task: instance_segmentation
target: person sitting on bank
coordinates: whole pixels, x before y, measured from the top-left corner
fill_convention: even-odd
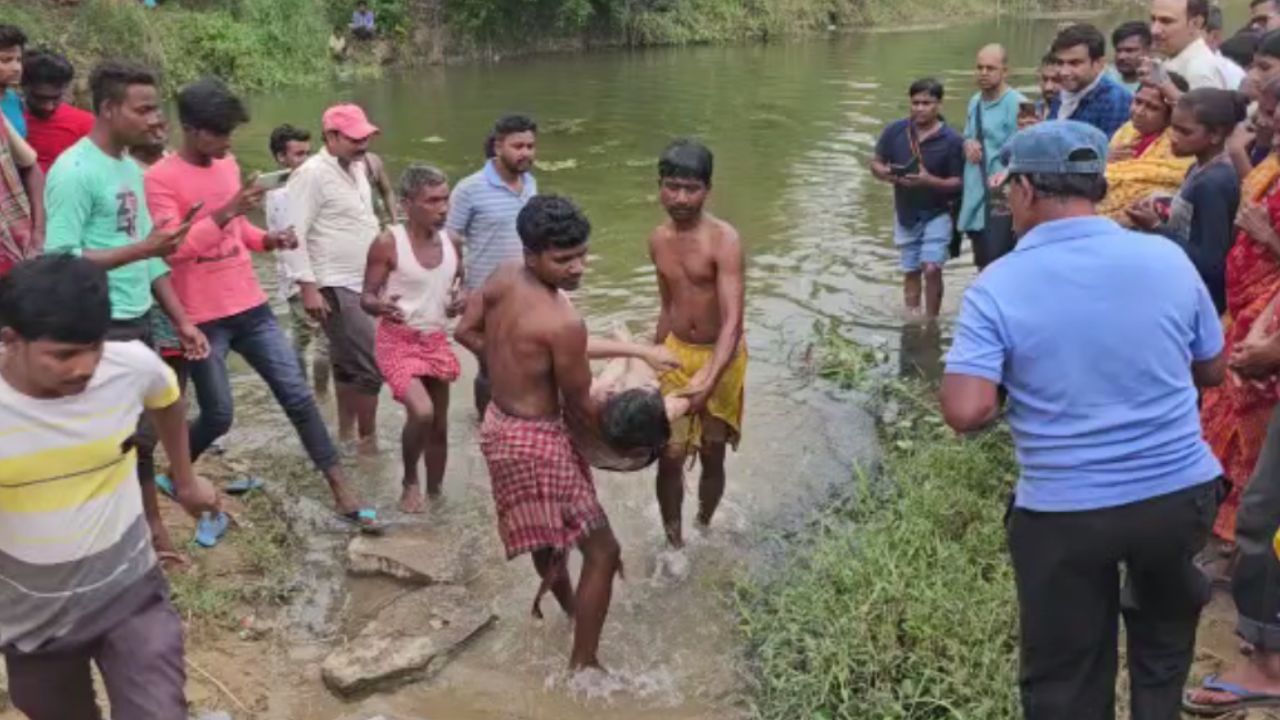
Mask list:
[[[376,31],[376,24],[374,12],[368,8],[368,3],[363,1],[357,3],[356,9],[353,14],[350,26],[351,34],[359,40],[370,40],[374,38]]]
[[[1098,213],[1125,225],[1129,223],[1126,210],[1136,202],[1154,194],[1174,194],[1182,184],[1194,160],[1189,157],[1178,157],[1173,154],[1170,125],[1173,105],[1157,87],[1147,84],[1139,87],[1132,104],[1131,121],[1120,128],[1112,138],[1106,175],[1108,187],[1107,197],[1098,204]],[[1185,79],[1171,74],[1173,83],[1183,92],[1189,90]]]
[[[932,318],[939,314],[943,293],[942,269],[949,254],[949,246],[953,230],[949,206],[962,188],[965,161],[962,136],[947,125],[939,113],[945,89],[936,79],[927,78],[915,81],[909,88],[910,117],[890,124],[879,138],[870,169],[875,178],[894,185],[895,222],[894,241],[901,254],[901,268],[904,273],[904,300],[907,312],[912,315],[920,314],[922,289],[925,297],[925,315]]]
[[[1131,94],[1105,74],[1106,40],[1097,28],[1088,24],[1076,24],[1063,29],[1054,40],[1051,51],[1058,63],[1062,90],[1059,100],[1051,106],[1049,119],[1070,119],[1086,123],[1098,128],[1109,138],[1130,119]]]

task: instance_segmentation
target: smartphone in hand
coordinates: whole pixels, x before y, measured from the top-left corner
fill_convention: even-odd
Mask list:
[[[254,181],[254,186],[270,191],[282,187],[286,184],[291,174],[292,170],[281,170],[258,175]]]

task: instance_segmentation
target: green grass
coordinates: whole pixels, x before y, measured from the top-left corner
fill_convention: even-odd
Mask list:
[[[855,496],[816,519],[808,536],[777,574],[743,581],[735,594],[741,630],[749,648],[754,715],[769,720],[899,719],[907,720],[1016,718],[1016,609],[1012,573],[1004,548],[1003,511],[1016,472],[1010,438],[1002,428],[964,440],[943,429],[930,388],[918,383],[887,379],[874,371],[876,354],[822,328],[812,356],[818,374],[840,385],[864,390],[877,402],[898,408],[891,423],[880,428],[886,453],[877,479],[859,474]]]

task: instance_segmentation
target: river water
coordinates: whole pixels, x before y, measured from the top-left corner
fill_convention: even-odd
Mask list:
[[[575,299],[597,333],[621,321],[642,332],[657,318],[655,284],[646,253],[646,234],[662,217],[656,202],[656,156],[671,137],[696,134],[717,154],[713,210],[739,227],[748,254],[747,327],[752,360],[743,450],[730,458],[727,498],[712,534],[691,545],[692,575],[682,582],[658,582],[649,577],[662,545],[650,474],[598,477],[601,498],[621,539],[629,575],[617,592],[602,648],[602,660],[622,677],[618,687],[573,687],[562,678],[570,626],[551,612],[543,625],[529,621],[527,603],[537,585],[527,559],[504,563],[494,530],[488,480],[476,446],[470,396],[471,361],[455,390],[450,435],[452,450],[444,500],[423,520],[483,538],[478,575],[469,587],[493,607],[499,622],[432,680],[358,702],[340,703],[323,690],[313,672],[324,643],[300,642],[287,651],[301,673],[284,672],[267,717],[329,720],[375,716],[435,719],[734,718],[744,714],[745,687],[726,588],[754,559],[772,557],[784,529],[850,482],[851,468],[875,462],[871,421],[855,408],[833,401],[792,372],[793,359],[817,320],[835,321],[854,334],[903,352],[902,365],[937,372],[938,338],[905,328],[899,314],[900,278],[891,237],[892,202],[889,188],[873,181],[865,168],[881,127],[905,113],[907,84],[931,74],[947,85],[946,114],[960,125],[972,86],[970,67],[977,47],[996,40],[1010,48],[1016,86],[1032,93],[1034,67],[1061,20],[1045,18],[972,24],[959,17],[944,25],[907,31],[836,35],[783,44],[665,49],[517,59],[493,64],[421,69],[400,77],[291,90],[251,99],[252,123],[238,134],[236,150],[245,169],[268,169],[268,132],[282,121],[314,128],[324,107],[340,99],[360,102],[384,133],[374,144],[394,176],[410,162],[431,161],[457,180],[480,166],[482,141],[495,116],[511,111],[528,112],[540,121],[539,188],[574,197],[594,224],[587,281]],[[302,459],[288,426],[257,380],[242,372],[236,383],[242,406],[229,446],[250,459]],[[320,569],[324,589],[305,593],[302,602],[341,633],[395,589],[386,584],[341,579]],[[386,397],[382,413],[380,457],[351,460],[363,492],[389,510],[394,502],[398,473],[399,409]],[[943,328],[975,271],[968,255],[948,266]],[[1229,26],[1243,20],[1245,1],[1228,6]],[[1095,18],[1102,28],[1142,14]],[[311,564],[331,562],[323,545]],[[263,264],[264,285],[274,282]]]

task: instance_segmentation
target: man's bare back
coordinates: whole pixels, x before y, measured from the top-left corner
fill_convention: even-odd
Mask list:
[[[512,264],[496,270],[482,289],[484,354],[491,378],[492,401],[505,412],[516,417],[531,418],[555,417],[561,415],[560,392],[554,373],[553,353],[570,345],[581,345],[578,351],[585,365],[585,324],[564,293],[534,278],[520,266]]]
[[[724,309],[721,297],[722,283],[721,270],[726,266],[737,269],[736,291],[738,298],[736,303],[726,297],[727,303],[741,312],[742,304],[741,291],[742,248],[736,228],[705,211],[695,225],[685,228],[678,227],[674,221],[669,220],[658,226],[650,236],[650,256],[657,270],[662,306],[656,341],[661,343],[669,332],[686,343],[705,345],[715,344],[722,328]]]

